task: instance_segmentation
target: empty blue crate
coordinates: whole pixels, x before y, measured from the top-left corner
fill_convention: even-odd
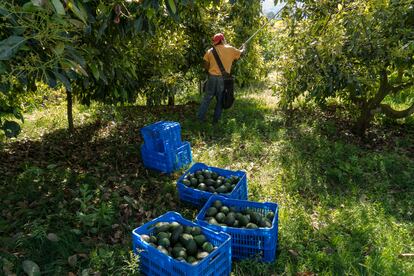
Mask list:
[[[208,171],[212,173],[215,173],[226,178],[234,177],[238,177],[239,179],[232,191],[228,193],[224,193],[220,194],[226,197],[231,198],[247,200],[247,177],[245,172],[241,171],[233,171],[220,168],[212,167],[206,165],[202,163],[195,163],[187,172],[178,179],[177,183],[177,187],[180,200],[185,203],[201,208],[205,203],[213,194],[215,193],[207,190],[206,191],[187,186],[183,182],[187,175],[199,173],[201,171]]]
[[[264,262],[272,262],[275,260],[276,254],[278,235],[278,205],[274,203],[263,203],[241,200],[230,199],[220,196],[212,196],[199,213],[196,218],[196,223],[203,227],[209,228],[215,231],[222,231],[228,233],[232,238],[232,254],[233,258],[238,260],[250,258],[257,258]],[[274,212],[274,217],[270,228],[258,228],[256,229],[240,228],[210,224],[205,220],[207,209],[211,207],[216,200],[220,200],[226,206],[235,208],[237,213],[248,209],[265,216],[270,212]]]
[[[206,238],[216,249],[198,263],[193,265],[183,261],[179,261],[161,252],[156,248],[141,239],[141,235],[151,235],[154,230],[154,225],[159,222],[177,222],[185,226],[198,226],[197,224],[185,219],[179,214],[175,212],[169,212],[151,221],[132,231],[133,249],[134,253],[139,255],[139,266],[142,273],[146,275],[165,275],[170,276],[181,275],[198,276],[221,275],[229,275],[231,271],[231,241],[229,235],[222,232],[218,233],[206,228],[201,227],[202,233]]]
[[[141,148],[141,155],[143,162],[144,166],[149,169],[156,170],[165,173],[170,173],[174,171],[178,170],[187,165],[192,163],[192,156],[191,147],[189,142],[184,142],[181,146],[176,149],[170,149],[169,151],[163,152],[152,151],[148,150],[144,143]]]
[[[181,125],[177,122],[161,121],[141,128],[141,133],[143,137],[145,146],[149,151],[163,152],[167,152],[171,149],[176,149],[182,145],[181,136]]]

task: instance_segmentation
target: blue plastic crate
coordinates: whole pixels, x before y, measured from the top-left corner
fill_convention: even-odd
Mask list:
[[[178,122],[160,121],[153,124],[141,128],[141,133],[143,137],[145,146],[148,151],[167,152],[172,149],[176,149],[182,145],[181,136],[181,127]]]
[[[141,148],[141,156],[145,167],[151,169],[166,173],[170,173],[174,171],[178,170],[187,165],[192,163],[192,156],[191,147],[189,142],[184,142],[181,146],[176,149],[165,152],[149,151],[145,145],[145,143]]]
[[[181,201],[201,208],[210,197],[215,194],[209,192],[200,190],[185,186],[182,181],[188,173],[193,173],[199,170],[207,169],[213,172],[215,172],[227,178],[231,176],[238,176],[240,179],[236,186],[231,193],[227,194],[220,194],[225,197],[246,200],[248,199],[247,188],[247,177],[245,172],[241,171],[234,171],[213,167],[208,166],[202,163],[195,163],[187,172],[178,179],[177,184],[178,191],[179,197]]]
[[[232,254],[233,258],[238,260],[257,257],[261,259],[264,262],[273,262],[275,258],[278,236],[278,205],[274,203],[261,203],[249,201],[230,199],[220,196],[212,196],[207,202],[196,218],[196,223],[201,226],[206,227],[215,231],[222,231],[231,235],[232,239]],[[215,200],[219,200],[223,202],[224,205],[236,208],[237,211],[241,211],[246,209],[250,209],[265,216],[268,212],[273,211],[275,215],[272,224],[272,228],[264,228],[252,229],[229,227],[208,224],[204,219],[207,210]]]
[[[210,275],[229,275],[231,271],[231,241],[229,235],[222,232],[218,233],[206,228],[201,227],[202,234],[206,236],[207,240],[213,244],[217,248],[196,265],[192,265],[185,262],[178,261],[167,255],[166,255],[142,240],[140,236],[142,234],[151,235],[153,230],[153,225],[159,222],[177,222],[186,226],[198,226],[197,224],[185,219],[179,214],[175,212],[169,212],[151,221],[132,231],[133,247],[134,253],[139,255],[139,266],[143,274],[148,275],[185,275],[196,276],[201,275],[205,276]]]

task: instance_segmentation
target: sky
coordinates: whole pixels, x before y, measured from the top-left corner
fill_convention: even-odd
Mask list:
[[[269,11],[273,11],[277,12],[280,8],[283,5],[279,4],[276,7],[274,4],[274,0],[265,0],[262,4],[262,10],[264,14],[268,13]]]

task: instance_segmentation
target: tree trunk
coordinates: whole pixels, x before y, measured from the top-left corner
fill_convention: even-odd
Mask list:
[[[66,90],[67,98],[67,111],[68,129],[70,133],[73,133],[74,131],[73,114],[73,101],[72,92],[68,90]]]
[[[172,95],[168,96],[168,106],[174,106],[175,104],[175,95]]]
[[[373,116],[370,109],[368,107],[364,106],[361,111],[361,114],[356,123],[354,127],[354,130],[357,135],[364,138],[366,130],[368,129],[373,118]]]

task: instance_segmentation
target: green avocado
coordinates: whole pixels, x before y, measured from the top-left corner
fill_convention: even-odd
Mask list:
[[[219,186],[216,190],[216,192],[221,194],[226,193],[227,193],[227,188],[223,185]]]
[[[184,231],[184,227],[180,225],[178,227],[174,229],[171,235],[170,240],[172,244],[176,244],[178,242],[179,238],[183,233]]]
[[[196,242],[192,239],[190,239],[185,247],[186,249],[187,255],[195,256],[197,253],[197,246]]]
[[[196,243],[198,246],[202,246],[204,243],[205,241],[206,243],[206,237],[204,235],[200,234],[201,235],[194,236],[194,239]]]
[[[216,215],[217,213],[217,209],[215,207],[212,207],[208,208],[206,212],[206,216],[207,216],[211,217]]]
[[[217,201],[214,201],[212,206],[216,208],[216,209],[220,209],[223,205],[221,201],[219,200],[215,200]]]
[[[141,239],[146,242],[149,243],[150,241],[150,236],[143,234],[139,236],[141,237]]]
[[[257,229],[258,227],[256,224],[252,223],[248,223],[246,226],[246,228],[251,229]]]
[[[159,245],[165,247],[163,248],[168,248],[170,245],[170,240],[167,238],[161,238],[158,243]]]
[[[209,242],[205,242],[202,246],[203,250],[209,253],[213,251],[214,250],[214,246]]]
[[[224,213],[226,215],[230,212],[229,208],[227,206],[223,206],[220,208],[220,212]]]
[[[169,255],[169,253],[167,249],[161,245],[160,244],[157,248],[158,250],[167,255]]]
[[[197,255],[197,259],[200,260],[205,258],[210,254],[207,252],[199,252]]]
[[[222,223],[224,222],[224,220],[226,217],[224,213],[218,212],[220,213],[217,213],[215,217],[217,221],[217,222]]]

